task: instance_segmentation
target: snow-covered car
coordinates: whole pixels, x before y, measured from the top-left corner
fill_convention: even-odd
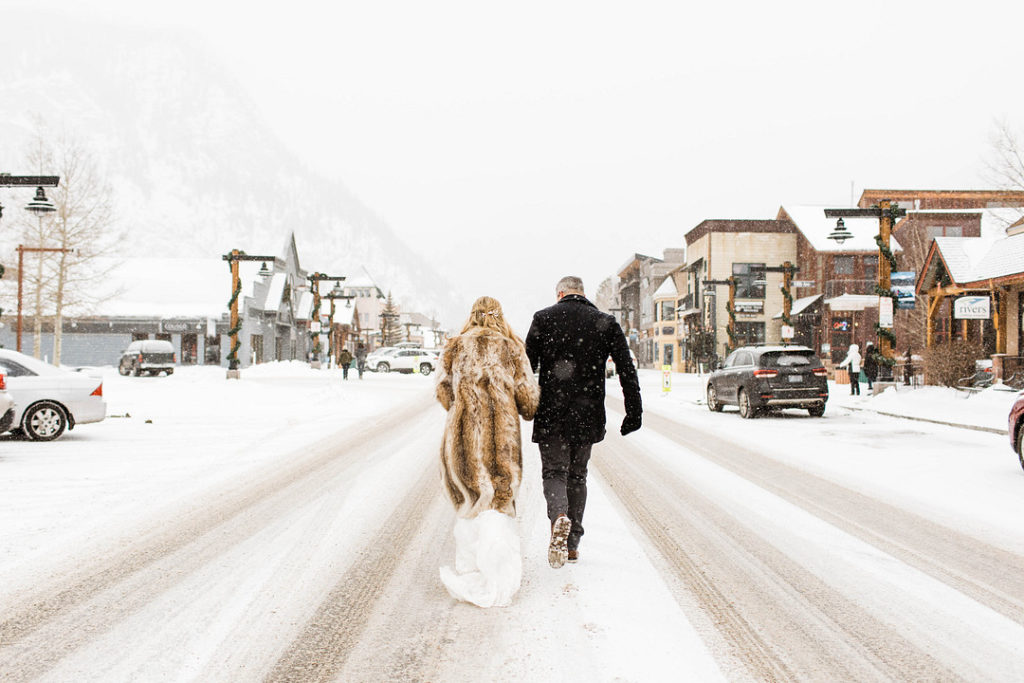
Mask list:
[[[1024,467],[1024,392],[1020,392],[1011,408],[1008,418],[1008,432],[1010,439],[1012,448],[1015,450],[1022,467]]]
[[[14,415],[14,401],[10,394],[6,389],[6,375],[0,371],[0,433],[8,431],[13,423]]]
[[[393,371],[407,373],[418,372],[424,375],[428,375],[436,369],[439,362],[437,352],[420,348],[397,348],[391,354],[378,360],[371,368],[379,372],[389,372]]]
[[[173,373],[176,363],[176,354],[171,342],[163,340],[138,340],[133,342],[123,351],[118,367],[119,373],[124,376],[132,375],[139,376],[144,373],[151,375],[158,375],[164,371],[168,376]]]
[[[616,368],[613,360],[610,356],[606,361],[606,370],[605,372],[606,378],[612,378],[616,373]],[[634,353],[630,350],[630,357],[633,363],[634,367],[637,367],[638,365],[637,359]]]
[[[752,346],[742,347],[730,353],[722,367],[714,371],[709,377],[706,387],[707,406],[711,411],[720,412],[725,404],[737,405],[742,418],[753,418],[763,411],[785,408],[804,408],[812,417],[822,417],[828,397],[827,372],[813,350],[807,347],[795,346]]]
[[[29,439],[43,441],[56,439],[67,429],[73,429],[76,425],[102,421],[106,416],[106,403],[103,397],[102,379],[79,372],[73,372],[50,365],[30,356],[6,349],[0,349],[0,374],[4,374],[7,391],[14,400],[14,412],[10,429],[20,429]]]

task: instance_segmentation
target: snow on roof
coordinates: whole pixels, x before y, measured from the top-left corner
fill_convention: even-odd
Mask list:
[[[792,316],[799,315],[817,300],[824,296],[821,294],[816,294],[810,296],[798,298],[792,304],[790,315]],[[772,318],[775,319],[780,319],[782,316],[782,309]]]
[[[879,299],[878,295],[868,295],[844,294],[824,301],[832,310],[839,311],[861,311],[867,308],[877,308],[879,305]]]
[[[287,273],[279,272],[273,275],[267,291],[266,298],[258,307],[266,311],[276,311],[279,309],[283,296],[285,286],[287,282]]]
[[[677,297],[678,292],[672,277],[667,277],[661,285],[656,291],[653,296],[656,299],[666,297]]]
[[[312,316],[312,312],[314,299],[312,291],[302,291],[301,294],[297,310],[296,317],[299,320],[309,320]]]
[[[836,227],[837,219],[826,217],[824,213],[825,206],[799,205],[790,205],[786,204],[781,207],[816,251],[823,252],[849,252],[854,251],[877,252],[878,248],[874,239],[879,231],[879,220],[873,217],[861,218],[844,218],[844,225],[852,236],[840,245],[827,237]],[[893,252],[903,251],[895,238],[891,238],[890,247]]]
[[[90,312],[97,315],[118,316],[208,317],[218,318],[228,310],[227,302],[231,294],[231,276],[227,263],[219,258],[132,258],[114,266],[103,280],[103,288],[109,295]]]
[[[343,305],[337,306],[335,310],[334,322],[343,325],[353,325],[356,319],[357,306],[351,305],[350,301]]]

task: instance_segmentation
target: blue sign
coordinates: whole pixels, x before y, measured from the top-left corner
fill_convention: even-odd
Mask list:
[[[905,271],[891,273],[891,288],[897,297],[896,308],[903,310],[911,310],[915,309],[916,295],[915,289],[916,277],[916,272],[912,271]]]

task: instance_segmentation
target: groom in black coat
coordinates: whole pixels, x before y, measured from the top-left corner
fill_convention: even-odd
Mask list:
[[[526,339],[526,351],[534,371],[540,371],[540,403],[534,419],[532,440],[538,444],[541,452],[543,485],[552,532],[548,562],[555,569],[578,559],[578,546],[584,531],[582,523],[587,494],[586,479],[591,447],[605,437],[605,366],[609,355],[614,361],[625,401],[626,415],[620,430],[623,436],[641,427],[642,406],[638,379],[625,336],[613,316],[600,311],[584,296],[582,280],[570,276],[561,279],[556,287],[558,303],[536,313]]]

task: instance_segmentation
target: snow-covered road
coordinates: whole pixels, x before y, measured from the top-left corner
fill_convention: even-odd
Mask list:
[[[852,412],[835,400],[822,420],[793,411],[781,417],[746,422],[733,413],[711,414],[699,404],[700,378],[677,376],[673,394],[661,396],[658,373],[642,373],[647,411],[643,431],[624,439],[613,433],[595,452],[581,561],[557,571],[546,567],[546,530],[537,449],[527,443],[518,518],[524,549],[524,583],[511,608],[484,610],[452,601],[437,578],[438,566],[452,562],[452,514],[438,487],[436,455],[443,415],[431,398],[432,381],[418,376],[379,376],[342,383],[336,373],[311,371],[297,364],[248,370],[240,382],[226,382],[215,368],[187,368],[170,378],[122,378],[108,373],[105,388],[112,414],[132,415],[78,428],[51,445],[0,440],[0,679],[7,681],[470,680],[1024,680],[1024,478],[1003,436]],[[608,403],[612,425],[620,408],[613,382]]]

